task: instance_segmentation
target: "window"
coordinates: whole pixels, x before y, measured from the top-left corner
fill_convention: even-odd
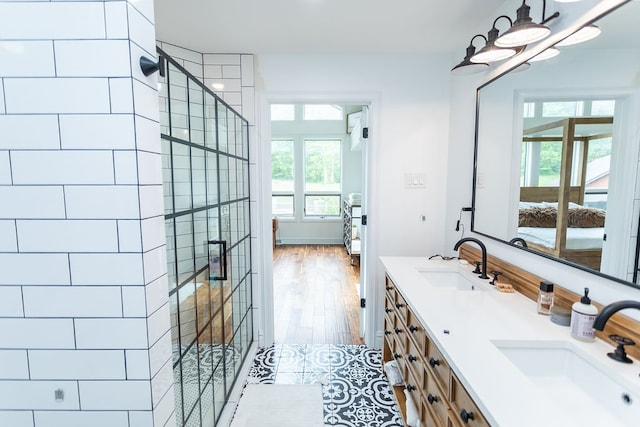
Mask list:
[[[291,121],[295,120],[295,106],[292,104],[271,104],[271,121]]]
[[[524,105],[523,117],[526,118],[531,118],[535,117],[535,110],[536,104],[532,102],[525,102]]]
[[[584,101],[553,101],[551,102],[543,102],[542,109],[542,117],[563,117],[582,116],[584,108]]]
[[[272,147],[272,214],[280,216],[294,216],[294,170],[295,166],[294,157],[294,140],[272,140]]]
[[[340,216],[341,190],[341,139],[333,140],[304,140],[304,202],[305,216]]]
[[[615,108],[615,100],[593,100],[591,108],[591,116],[613,116]]]
[[[335,105],[315,104],[305,104],[303,111],[303,120],[344,120],[343,108],[339,106]]]

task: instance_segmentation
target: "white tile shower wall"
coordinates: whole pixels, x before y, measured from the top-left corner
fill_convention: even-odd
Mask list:
[[[25,42],[5,41],[0,43],[0,75],[7,77],[13,76],[50,77],[55,75],[54,57],[51,45],[51,41],[39,41]]]
[[[60,149],[60,141],[58,129],[58,116],[54,115],[41,115],[37,116],[29,115],[5,115],[0,117],[0,128],[3,129],[3,137],[0,141],[0,150],[9,150],[14,149],[29,150]],[[25,132],[26,128],[30,131]]]
[[[157,158],[160,151],[156,75],[145,77],[139,70],[139,55],[148,52],[155,56],[153,0],[117,1],[34,2],[30,1],[0,2],[0,129],[0,272],[0,359],[0,425],[16,427],[90,426],[155,427],[171,424],[174,405],[171,383],[155,380],[153,393],[165,399],[152,398],[152,376],[171,359],[171,342],[154,338],[169,334],[170,322],[163,308],[167,300],[166,262],[163,227],[155,226],[163,212],[162,175]],[[63,389],[65,398],[56,400],[55,390]],[[149,336],[157,341],[150,352]],[[152,312],[147,307],[148,301],[153,301]]]
[[[58,427],[62,426],[69,427],[84,427],[88,426],[95,427],[130,427],[128,413],[123,411],[99,411],[83,412],[61,411],[42,411],[35,414],[36,427]]]

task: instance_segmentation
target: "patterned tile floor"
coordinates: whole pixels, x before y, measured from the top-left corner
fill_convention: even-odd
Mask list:
[[[250,371],[247,382],[252,383],[279,384],[304,384],[321,383],[323,387],[323,397],[325,425],[351,427],[381,427],[404,426],[390,386],[381,369],[381,351],[368,348],[362,345],[294,345],[282,344],[259,349]]]

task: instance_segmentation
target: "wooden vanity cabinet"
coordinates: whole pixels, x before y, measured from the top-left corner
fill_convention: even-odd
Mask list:
[[[393,390],[406,425],[406,401],[403,389],[407,388],[418,412],[422,425],[440,427],[484,427],[489,425],[473,400],[451,369],[449,363],[431,339],[424,326],[413,312],[400,292],[391,279],[386,275],[385,283],[383,363],[395,359],[405,382],[405,386],[394,386]]]

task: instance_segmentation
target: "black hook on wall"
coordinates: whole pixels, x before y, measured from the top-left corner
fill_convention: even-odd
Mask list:
[[[139,61],[141,69],[144,75],[148,76],[152,74],[157,71],[159,71],[160,76],[165,77],[165,60],[163,56],[158,56],[158,62],[154,62],[153,60],[148,58],[144,56],[141,56]]]

